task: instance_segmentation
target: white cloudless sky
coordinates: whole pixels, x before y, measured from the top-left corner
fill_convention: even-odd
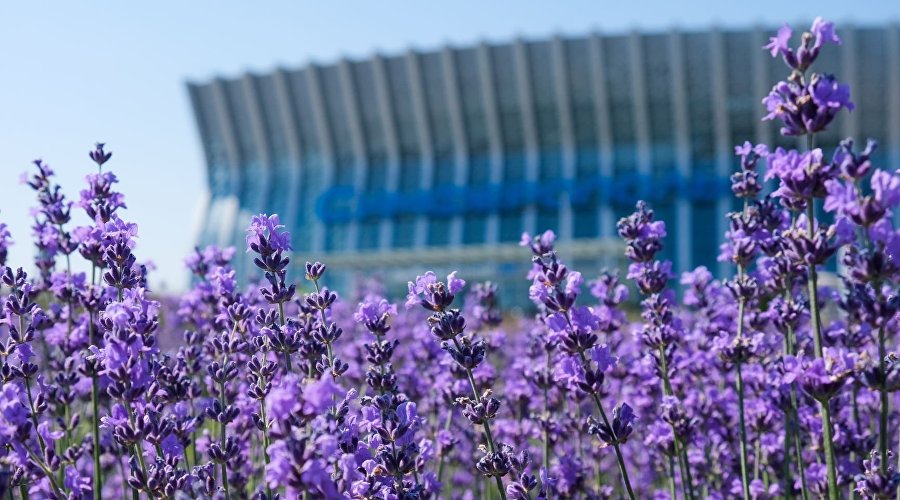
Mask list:
[[[793,2],[766,0],[744,1],[530,1],[436,1],[216,1],[208,0],[139,2],[59,1],[0,3],[0,220],[10,225],[16,244],[10,251],[10,265],[29,268],[33,255],[28,207],[34,204],[33,193],[17,181],[33,159],[41,158],[55,170],[67,196],[76,199],[85,175],[95,169],[86,155],[96,141],[103,141],[114,154],[108,167],[117,174],[129,207],[121,216],[140,225],[137,258],[153,260],[158,268],[150,280],[156,289],[179,290],[188,282],[181,261],[192,248],[199,202],[204,194],[204,162],[184,82],[204,81],[218,75],[233,76],[246,71],[265,72],[278,66],[295,67],[312,61],[327,62],[343,57],[364,57],[375,52],[396,53],[411,47],[428,50],[445,44],[464,45],[478,41],[603,31],[658,30],[671,28],[743,27],[757,24],[808,23],[817,15],[841,23],[871,24],[895,21],[900,15],[900,2],[880,0]]]

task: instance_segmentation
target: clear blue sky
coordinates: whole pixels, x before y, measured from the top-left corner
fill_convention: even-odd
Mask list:
[[[474,41],[583,32],[594,29],[613,31],[764,24],[801,21],[805,24],[818,15],[840,22],[881,23],[900,18],[900,2],[877,0],[793,2],[767,0],[745,1],[494,1],[260,1],[162,0],[154,2],[74,1],[8,2],[0,6],[0,218],[9,224],[18,243],[11,251],[11,265],[31,263],[28,208],[33,202],[32,193],[17,180],[34,158],[41,158],[54,167],[69,197],[76,197],[84,175],[93,169],[86,155],[95,141],[104,141],[115,154],[110,165],[120,178],[129,206],[123,217],[140,224],[139,259],[152,258],[159,268],[150,281],[158,288],[180,289],[187,283],[181,260],[192,247],[200,196],[203,191],[203,158],[184,86],[187,80],[205,80],[219,74],[234,75],[249,70],[265,72],[279,65],[299,66],[312,60],[326,62],[344,56],[366,56],[376,51],[395,52],[411,47],[430,49],[445,43],[468,44]]]

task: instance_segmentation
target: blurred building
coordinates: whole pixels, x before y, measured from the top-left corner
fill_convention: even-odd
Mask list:
[[[210,197],[198,237],[199,243],[242,246],[246,226],[253,213],[278,213],[292,232],[297,264],[311,258],[328,263],[339,288],[360,277],[379,275],[398,286],[428,268],[442,273],[460,267],[468,280],[489,278],[500,282],[507,297],[525,298],[530,254],[516,245],[523,231],[555,230],[564,257],[588,277],[602,267],[621,264],[621,247],[615,237],[616,219],[631,211],[637,198],[647,199],[669,227],[666,254],[681,271],[701,264],[724,273],[715,256],[727,225],[724,214],[735,206],[726,180],[737,164],[732,148],[746,140],[792,147],[792,140],[778,136],[776,124],[759,121],[764,112],[760,100],[788,70],[761,48],[775,28],[736,31],[603,34],[456,47],[306,66],[188,85],[206,157]],[[857,108],[816,139],[828,155],[842,137],[877,138],[882,144],[875,161],[900,165],[900,32],[897,27],[850,27],[841,23],[842,47],[827,46],[815,68],[849,82]],[[254,273],[246,259],[239,259],[239,273]]]

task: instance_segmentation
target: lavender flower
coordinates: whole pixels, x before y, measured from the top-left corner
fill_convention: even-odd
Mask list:
[[[818,18],[796,44],[789,27],[782,28],[765,48],[788,63],[788,74],[765,100],[768,118],[781,120],[784,134],[806,136],[806,148],[793,150],[744,143],[734,149],[741,161],[731,186],[744,207],[731,215],[719,258],[736,266],[736,276],[720,280],[704,267],[682,274],[676,290],[671,263],[659,257],[669,228],[643,202],[617,225],[629,263],[626,276],[640,294],[640,316],[630,313],[629,289],[615,270],[584,277],[560,258],[553,231],[523,236],[520,244],[530,252],[529,314],[501,310],[496,284],[475,283],[458,309],[465,282],[452,273],[442,280],[429,271],[408,284],[405,309],[372,271],[358,291],[329,289],[329,269],[317,261],[303,265],[306,289],[288,279],[293,257],[290,238],[276,215],[258,215],[248,222],[247,247],[263,281],[247,287],[233,248],[197,248],[184,262],[193,279],[189,291],[176,297],[146,289],[151,267],[139,263],[138,226],[125,219],[109,152],[99,143],[88,156],[98,169],[87,176],[78,200],[68,201],[51,168],[39,160],[23,181],[37,194],[31,233],[37,249],[33,277],[9,263],[10,231],[0,222],[0,493],[23,498],[147,497],[160,498],[428,498],[485,495],[487,487],[509,498],[729,498],[832,497],[854,487],[863,498],[894,498],[898,484],[892,451],[899,416],[891,410],[900,389],[900,365],[896,351],[900,233],[893,222],[900,199],[900,174],[875,163],[873,140],[860,151],[847,139],[834,151],[815,148],[817,136],[844,108],[853,109],[848,87],[814,69],[821,50],[840,42],[833,25]],[[833,285],[817,278],[837,254],[841,260]],[[815,216],[823,205],[829,218]]]

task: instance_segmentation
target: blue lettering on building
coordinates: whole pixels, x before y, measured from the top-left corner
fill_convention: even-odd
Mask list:
[[[631,207],[639,198],[655,203],[662,203],[680,198],[702,202],[714,201],[729,194],[729,180],[712,174],[695,174],[688,178],[681,177],[676,173],[649,175],[634,173],[615,177],[597,176],[581,179],[550,179],[537,182],[517,181],[508,183],[467,186],[440,185],[428,190],[393,192],[382,191],[358,193],[349,185],[334,186],[320,195],[316,202],[316,214],[323,223],[345,223],[355,220],[390,219],[404,215],[423,215],[436,218],[478,213],[490,213],[516,211],[528,206],[537,206],[548,209],[559,209],[562,195],[567,194],[569,204],[582,208],[600,204],[600,200],[607,200],[612,206]]]

